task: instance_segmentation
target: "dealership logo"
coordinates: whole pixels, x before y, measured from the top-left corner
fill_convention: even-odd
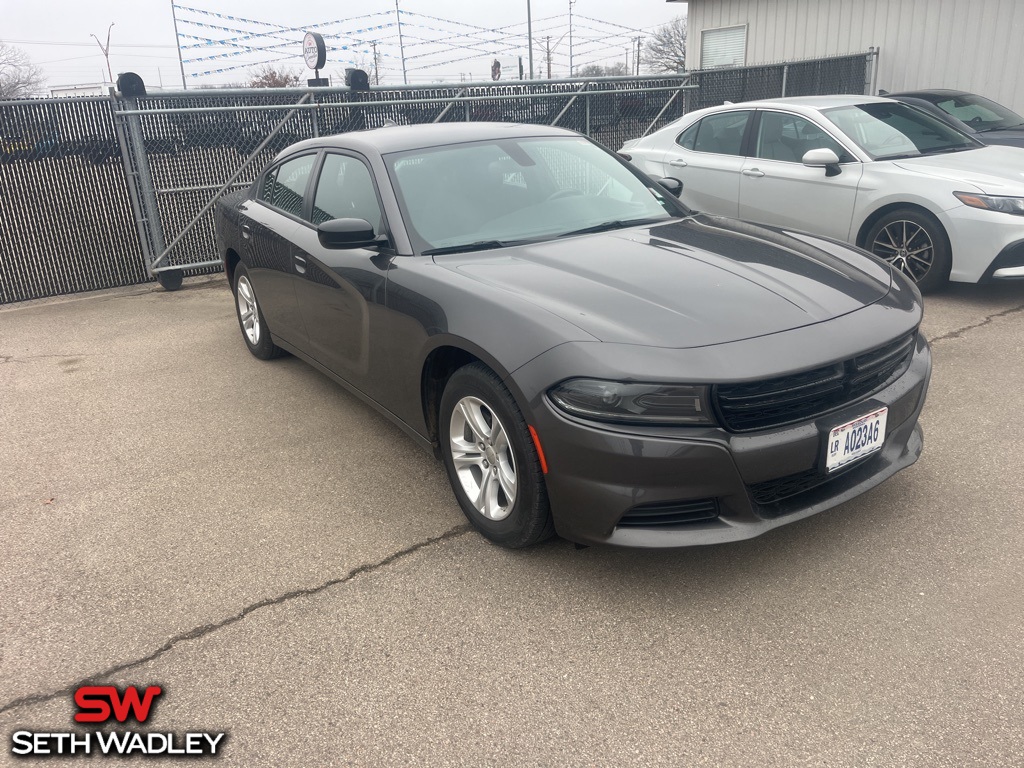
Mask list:
[[[131,730],[117,731],[43,732],[20,730],[12,734],[11,754],[17,756],[74,755],[91,755],[96,754],[116,756],[129,755],[182,756],[196,757],[217,755],[224,742],[226,733],[188,732],[181,734]],[[163,689],[159,686],[151,685],[142,690],[135,686],[128,686],[122,690],[112,685],[91,685],[78,688],[73,697],[77,710],[74,716],[75,723],[108,724],[123,724],[131,720],[141,725],[147,722]]]

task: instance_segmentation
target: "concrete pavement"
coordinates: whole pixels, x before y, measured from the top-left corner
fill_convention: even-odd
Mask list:
[[[918,464],[855,502],[749,542],[673,553],[580,549],[558,540],[522,553],[498,550],[467,529],[440,465],[376,414],[297,359],[258,362],[244,349],[222,277],[190,282],[177,294],[139,288],[0,308],[0,703],[1,765],[12,764],[10,732],[71,729],[73,691],[85,681],[165,687],[148,730],[227,730],[224,765],[643,765],[1012,766],[1024,764],[1024,579],[1021,568],[1024,431],[1016,414],[1024,403],[1024,285],[956,286],[927,300],[925,330],[934,343],[935,372],[925,415],[925,453]]]

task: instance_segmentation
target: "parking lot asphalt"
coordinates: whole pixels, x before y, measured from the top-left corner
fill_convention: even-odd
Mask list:
[[[296,358],[257,362],[241,342],[229,291],[220,277],[189,281],[176,294],[144,287],[0,307],[0,765],[24,764],[10,753],[14,730],[66,731],[72,728],[73,691],[85,682],[164,687],[147,730],[228,732],[219,764],[234,766],[390,765],[1017,766],[1024,764],[1024,527],[1024,426],[1024,285],[954,286],[926,300],[925,333],[933,343],[935,370],[924,416],[925,450],[919,463],[854,502],[748,542],[680,551],[580,550],[560,539],[526,551],[504,552],[468,530],[439,463],[364,405]],[[81,757],[37,762],[64,765]]]

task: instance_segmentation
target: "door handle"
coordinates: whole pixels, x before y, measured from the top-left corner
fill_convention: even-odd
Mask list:
[[[307,266],[306,258],[298,254],[293,254],[293,261],[296,271],[300,274],[305,274]]]
[[[242,237],[245,239],[250,239],[251,235],[251,226],[248,224],[243,224],[241,227]]]
[[[680,158],[670,160],[669,165],[675,167],[687,167],[687,162]]]
[[[745,169],[741,171],[742,174],[749,177],[759,178],[765,176],[765,173],[755,168],[753,169]]]

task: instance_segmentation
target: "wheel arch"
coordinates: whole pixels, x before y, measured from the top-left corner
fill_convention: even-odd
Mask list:
[[[428,439],[437,453],[439,449],[439,416],[441,400],[446,384],[454,372],[470,363],[479,362],[491,369],[502,381],[508,389],[524,417],[528,412],[524,406],[524,398],[505,367],[484,350],[466,339],[447,336],[435,340],[424,356],[421,368],[420,385],[421,406]]]
[[[237,265],[241,259],[240,255],[232,248],[228,248],[223,258],[225,271],[229,285],[233,290],[234,282],[234,276]]]
[[[916,202],[898,201],[885,204],[870,213],[858,229],[854,244],[866,250],[870,250],[866,244],[867,236],[873,226],[883,217],[898,210],[910,210],[924,215],[933,220],[947,240],[947,245],[950,245],[950,238],[945,226],[937,215],[927,207]]]

